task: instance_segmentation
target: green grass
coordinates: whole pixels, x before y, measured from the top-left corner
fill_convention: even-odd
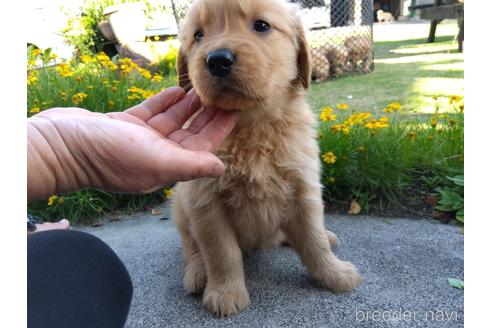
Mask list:
[[[322,182],[325,187],[323,194],[328,204],[345,208],[352,199],[358,201],[367,212],[386,213],[390,208],[400,213],[415,213],[414,207],[422,207],[422,198],[436,192],[437,188],[451,184],[446,177],[462,174],[464,157],[464,116],[461,109],[465,102],[450,104],[449,96],[463,96],[464,90],[463,54],[458,52],[454,34],[458,32],[454,21],[439,25],[435,43],[425,43],[429,24],[376,25],[374,31],[375,70],[369,74],[348,76],[313,85],[308,97],[313,110],[320,113],[326,106],[331,106],[337,115],[336,122],[320,122],[320,143],[321,155],[331,151],[337,158],[335,163],[323,162]],[[369,112],[376,118],[387,116],[390,122],[387,128],[371,130],[363,126],[370,120],[352,127],[348,134],[331,131],[331,126],[343,123],[347,117],[356,112]],[[395,113],[383,112],[389,102],[401,102],[402,110]],[[336,110],[336,104],[349,104],[349,110]],[[432,126],[432,119],[436,120],[437,125]]]
[[[374,29],[374,36],[375,70],[369,74],[343,77],[318,84],[314,84],[309,95],[309,101],[313,109],[319,111],[325,106],[341,103],[348,103],[351,107],[360,111],[376,112],[385,108],[388,102],[399,101],[403,105],[405,114],[433,113],[434,109],[433,96],[464,95],[464,54],[457,52],[457,43],[453,38],[459,29],[453,21],[438,25],[436,43],[426,43],[426,35],[428,31],[429,24],[376,25]],[[402,37],[411,37],[403,40]]]

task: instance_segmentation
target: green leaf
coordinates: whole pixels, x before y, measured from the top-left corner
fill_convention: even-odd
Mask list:
[[[449,285],[455,288],[459,289],[464,290],[464,282],[462,280],[454,278],[448,278],[448,281]]]
[[[464,223],[464,208],[463,208],[459,210],[458,210],[456,214],[456,219],[461,222]]]
[[[458,175],[454,177],[448,177],[446,178],[452,181],[457,185],[459,186],[463,186],[464,188],[464,176],[462,175]]]

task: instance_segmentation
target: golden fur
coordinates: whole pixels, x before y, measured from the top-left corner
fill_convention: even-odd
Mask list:
[[[316,82],[320,82],[324,81],[328,79],[330,75],[330,63],[326,55],[325,51],[323,47],[317,47],[312,49],[311,48],[312,71],[312,80]]]
[[[355,267],[349,262],[341,261],[332,253],[330,244],[336,244],[336,236],[324,227],[320,177],[319,149],[316,140],[315,120],[305,100],[305,91],[309,86],[311,73],[308,47],[302,25],[292,9],[282,0],[197,0],[190,9],[180,36],[181,44],[178,66],[181,86],[189,88],[191,83],[204,103],[222,108],[240,110],[240,118],[236,127],[217,152],[217,156],[225,163],[226,171],[221,178],[202,178],[189,182],[179,183],[173,196],[173,216],[183,241],[185,264],[184,287],[188,293],[203,293],[203,302],[206,308],[221,317],[236,313],[244,309],[250,302],[245,283],[242,253],[251,249],[277,245],[284,240],[297,252],[313,278],[322,286],[336,292],[350,291],[360,285],[361,279]],[[207,53],[220,48],[230,48],[238,59],[233,70],[228,78],[218,78],[210,75],[205,68]],[[252,25],[258,19],[266,21],[272,26],[267,33],[253,31]],[[197,30],[203,31],[203,38],[198,44],[193,38]]]
[[[340,45],[326,45],[325,49],[325,53],[330,63],[330,72],[332,77],[338,77],[342,75],[347,69],[348,53],[347,49],[344,45]]]
[[[348,70],[354,71],[358,69],[365,73],[370,72],[373,58],[373,54],[372,43],[365,36],[355,35],[350,37],[345,40],[344,44],[347,49],[348,59]]]

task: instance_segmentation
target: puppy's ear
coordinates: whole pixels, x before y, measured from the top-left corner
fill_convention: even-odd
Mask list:
[[[191,81],[189,77],[188,66],[187,58],[181,48],[179,52],[177,60],[177,66],[178,80],[179,86],[183,88],[187,93],[192,87]]]
[[[301,19],[297,19],[296,25],[297,45],[297,63],[298,75],[295,81],[302,84],[305,89],[309,88],[311,80],[311,62],[310,51],[308,43],[303,26],[300,20]]]

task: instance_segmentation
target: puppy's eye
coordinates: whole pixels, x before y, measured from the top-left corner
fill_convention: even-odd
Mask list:
[[[196,31],[194,35],[194,38],[196,42],[200,42],[203,37],[203,33],[200,31]]]
[[[255,31],[260,32],[265,32],[269,30],[270,29],[270,25],[266,22],[262,20],[258,20],[254,23],[254,25],[253,27]]]

